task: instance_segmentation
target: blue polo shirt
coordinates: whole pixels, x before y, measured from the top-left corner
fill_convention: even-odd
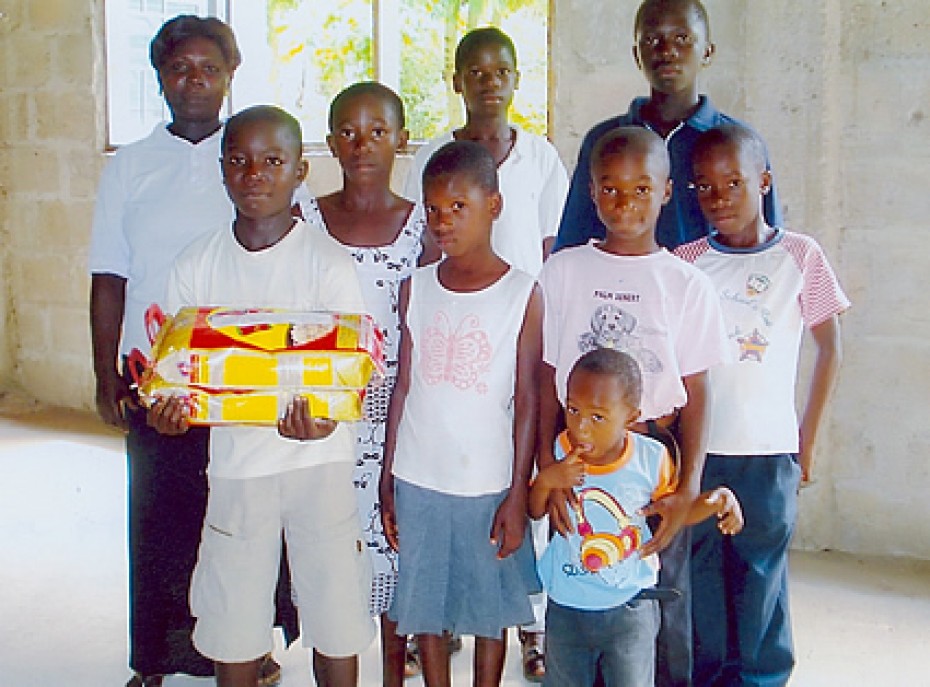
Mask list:
[[[711,226],[703,216],[695,191],[688,187],[692,180],[691,158],[694,144],[699,134],[715,126],[726,123],[745,124],[718,111],[707,96],[701,95],[697,111],[665,138],[670,158],[673,187],[672,199],[663,208],[657,223],[656,238],[658,244],[671,250],[680,245],[710,234]],[[633,100],[627,113],[604,121],[593,127],[584,138],[571,182],[554,249],[585,244],[590,238],[604,239],[607,230],[597,215],[596,209],[590,195],[590,156],[595,143],[607,131],[622,126],[634,125],[649,128],[642,116],[643,107],[650,100],[644,96]],[[764,199],[764,215],[769,226],[783,226],[782,215],[774,182],[771,189]]]

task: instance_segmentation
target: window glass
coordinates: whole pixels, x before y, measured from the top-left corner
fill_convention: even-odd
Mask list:
[[[331,98],[346,85],[362,79],[378,79],[396,90],[404,100],[412,140],[424,140],[462,122],[461,98],[452,92],[451,73],[455,46],[464,33],[475,26],[498,25],[516,42],[521,79],[511,114],[514,122],[538,134],[547,132],[548,89],[548,0],[186,0],[106,0],[106,37],[109,144],[120,145],[141,138],[168,116],[148,56],[148,43],[165,20],[180,13],[217,16],[232,24],[244,59],[232,83],[230,106],[232,112],[257,103],[276,103],[301,119],[306,143],[322,143],[326,133],[326,116]]]

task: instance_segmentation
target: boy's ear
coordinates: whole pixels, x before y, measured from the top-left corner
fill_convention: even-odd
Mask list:
[[[498,219],[503,209],[504,200],[502,194],[498,191],[490,194],[489,199],[491,213],[494,220]]]
[[[521,74],[519,70],[516,70],[515,73],[514,90],[515,90],[519,89],[520,81]]]
[[[298,165],[297,174],[298,181],[302,184],[305,180],[309,172],[309,162],[305,159],[301,159]]]
[[[673,187],[673,183],[672,179],[667,179],[665,193],[663,198],[662,205],[666,205],[670,200],[672,196]]]
[[[455,71],[452,76],[452,83],[453,89],[456,94],[462,94],[462,87],[461,76],[459,72]]]
[[[398,140],[397,151],[405,151],[409,142],[409,129],[401,129],[398,136]]]
[[[772,183],[772,176],[770,170],[767,169],[762,172],[761,177],[760,191],[763,196],[769,193],[771,189]]]
[[[638,48],[638,45],[634,44],[632,47],[632,52],[634,61],[637,67],[641,71],[642,69],[642,64]]]
[[[332,133],[326,135],[325,140],[328,147],[333,157],[337,157],[337,155],[334,146],[334,141]]]
[[[702,66],[708,66],[711,64],[713,57],[715,53],[715,44],[710,41],[707,45],[704,55],[702,59]]]

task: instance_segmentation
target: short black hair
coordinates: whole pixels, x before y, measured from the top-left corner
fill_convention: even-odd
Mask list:
[[[596,348],[589,351],[576,360],[569,375],[569,380],[577,370],[599,375],[607,375],[615,377],[620,385],[624,399],[635,408],[640,408],[642,396],[642,375],[640,367],[636,360],[629,354],[616,349],[606,348]]]
[[[183,42],[191,38],[200,37],[214,41],[223,55],[228,69],[233,72],[241,63],[241,55],[232,29],[224,22],[214,17],[203,18],[192,15],[179,15],[165,22],[150,43],[150,61],[155,70],[159,71],[177,47]]]
[[[517,57],[515,45],[510,37],[497,27],[490,26],[471,30],[462,37],[457,46],[454,57],[454,70],[459,73],[466,65],[466,60],[474,54],[478,49],[489,45],[505,48],[511,55],[514,67],[517,67]]]
[[[650,158],[654,157],[660,161],[666,177],[670,175],[670,162],[668,152],[664,141],[654,132],[648,128],[637,126],[623,126],[609,130],[600,137],[593,147],[590,160],[592,169],[605,158],[613,155],[617,155],[627,151],[637,152]]]
[[[491,193],[498,192],[499,188],[496,163],[490,152],[481,145],[473,141],[452,141],[442,146],[432,155],[424,168],[422,175],[422,182],[424,187],[430,179],[446,175],[457,174],[463,174],[469,176],[471,180],[485,190]]]
[[[767,169],[767,157],[764,144],[759,136],[751,129],[744,125],[730,122],[716,126],[701,133],[696,139],[692,153],[692,159],[695,159],[716,145],[729,144],[735,145],[740,152],[749,152],[759,171]]]
[[[302,154],[302,133],[299,121],[286,111],[276,106],[268,105],[258,105],[243,110],[231,117],[226,123],[221,143],[221,150],[225,153],[228,137],[235,132],[243,125],[257,122],[269,122],[284,128],[294,143],[298,155]]]
[[[402,130],[406,125],[403,101],[394,90],[377,81],[361,81],[353,84],[345,88],[334,97],[330,104],[328,116],[328,126],[331,133],[334,129],[335,115],[339,108],[349,99],[361,95],[372,95],[379,98],[388,104],[395,112],[399,126]]]
[[[674,6],[687,6],[696,14],[699,21],[703,26],[706,40],[710,42],[710,27],[709,16],[706,9],[700,0],[643,0],[636,13],[634,23],[634,38],[638,36],[641,28],[641,24],[647,11],[660,11],[667,7]]]

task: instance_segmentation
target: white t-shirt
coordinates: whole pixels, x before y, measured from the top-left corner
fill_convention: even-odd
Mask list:
[[[160,123],[147,138],[120,148],[104,169],[99,186],[89,253],[89,271],[96,274],[111,274],[127,278],[121,353],[126,354],[135,347],[147,354],[150,346],[143,319],[145,310],[153,303],[163,302],[169,272],[177,256],[193,241],[219,226],[228,225],[235,213],[222,182],[219,159],[222,129],[196,145],[173,135]]]
[[[502,213],[493,225],[492,246],[498,255],[513,266],[533,276],[538,275],[543,263],[542,240],[556,236],[568,188],[568,176],[555,148],[543,137],[513,127],[516,134],[514,146],[507,158],[498,167],[499,187],[504,200]],[[438,148],[454,139],[451,131],[432,140],[418,150],[408,173],[404,191],[406,198],[422,204],[422,173],[429,159]]]
[[[144,313],[151,304],[163,302],[170,269],[180,253],[195,240],[218,227],[228,225],[234,217],[234,209],[223,184],[219,160],[223,128],[196,144],[171,134],[162,122],[146,138],[120,148],[103,171],[98,188],[87,267],[92,274],[111,274],[127,279],[122,338],[119,351],[124,355],[137,348],[147,355],[151,348],[144,322]],[[309,196],[309,192],[302,183],[295,193],[295,201]]]
[[[514,454],[513,401],[516,377],[517,343],[535,280],[513,268],[492,285],[480,291],[466,293],[450,292],[438,282],[438,263],[417,270],[410,278],[410,295],[406,322],[411,340],[410,384],[399,425],[392,473],[398,478],[420,486],[452,495],[470,496],[497,493],[511,487]]]
[[[183,253],[172,270],[167,289],[166,312],[175,312],[182,306],[268,307],[346,312],[365,312],[364,305],[352,258],[341,246],[325,233],[313,229],[297,220],[292,230],[273,246],[259,251],[248,251],[238,243],[229,225],[199,240]],[[274,427],[222,426],[211,429],[209,475],[222,478],[247,478],[279,473],[329,462],[354,460],[354,432],[348,424],[340,423],[334,433],[325,439],[303,442],[282,438]]]
[[[584,353],[598,347],[616,348],[629,354],[639,362],[643,377],[642,420],[655,419],[684,406],[688,400],[682,377],[705,371],[725,359],[726,341],[721,311],[710,280],[700,271],[664,250],[643,256],[617,256],[598,249],[593,243],[560,251],[548,259],[539,278],[545,302],[543,360],[556,369],[556,387],[559,398],[564,404],[567,378],[573,364]]]
[[[771,241],[755,248],[743,250],[728,248],[712,238],[704,238],[677,248],[676,253],[703,271],[713,281],[724,315],[728,339],[733,355],[730,363],[713,369],[709,376],[713,397],[708,452],[727,455],[750,455],[798,452],[799,443],[798,423],[795,407],[795,391],[799,351],[804,327],[812,328],[849,307],[849,303],[819,245],[810,237],[778,229]]]

